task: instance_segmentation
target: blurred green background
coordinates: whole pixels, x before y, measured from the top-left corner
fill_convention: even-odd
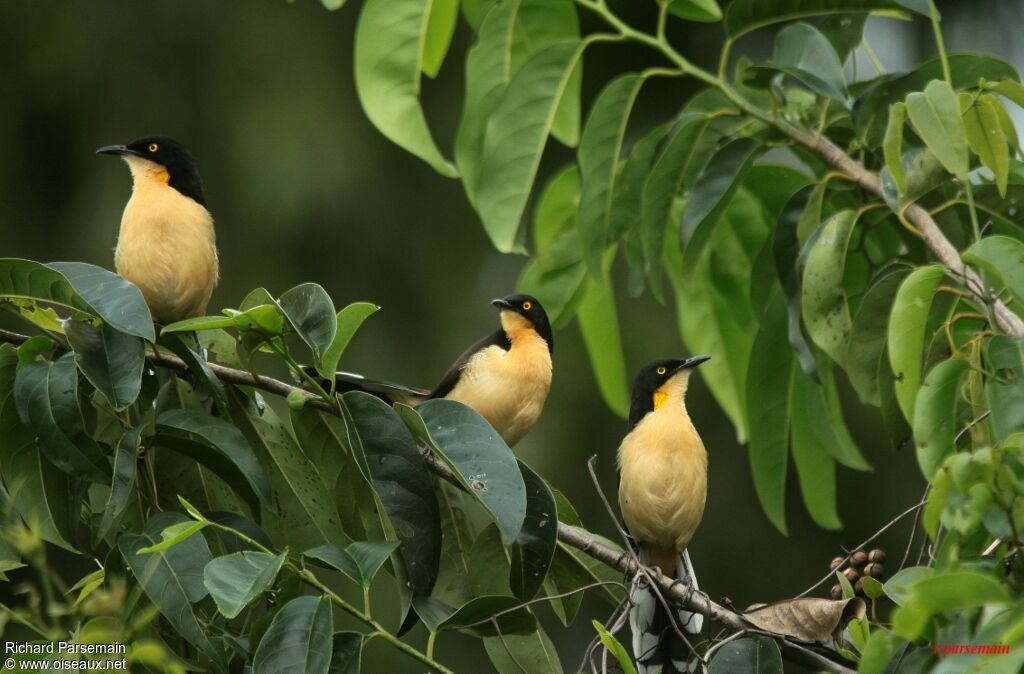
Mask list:
[[[80,260],[110,267],[121,210],[131,191],[128,173],[119,162],[92,154],[95,148],[152,133],[172,135],[190,147],[198,162],[216,224],[223,276],[209,309],[236,305],[248,290],[262,285],[276,295],[305,280],[323,284],[338,306],[360,299],[376,302],[384,308],[366,323],[343,359],[343,368],[423,386],[431,386],[468,342],[496,328],[496,315],[486,300],[512,291],[525,259],[493,251],[458,182],[445,179],[383,138],[366,120],[356,98],[352,73],[352,45],[358,2],[332,14],[314,0],[284,0],[64,3],[36,0],[0,3],[0,255],[42,260]],[[847,421],[875,471],[861,474],[839,467],[839,510],[845,530],[830,533],[815,526],[804,511],[794,477],[789,480],[787,538],[774,529],[762,513],[753,490],[746,450],[698,377],[689,394],[689,409],[710,453],[710,491],[705,519],[690,549],[703,589],[718,601],[727,596],[739,607],[797,594],[827,571],[830,558],[859,542],[920,498],[924,487],[911,450],[890,448],[876,411],[861,407],[847,389]],[[587,473],[586,461],[594,453],[605,490],[614,503],[614,453],[626,424],[603,406],[575,325],[556,334],[554,383],[545,413],[516,453],[571,498],[592,530],[616,537]],[[1024,68],[1024,46],[1015,38],[1024,18],[1024,3],[1014,0],[938,2],[950,51],[991,51]],[[646,297],[618,302],[629,371],[654,358],[685,353],[671,310]],[[441,146],[449,149],[461,108],[462,58],[468,31],[462,23],[439,79],[424,84],[427,113]],[[900,70],[934,54],[928,25],[872,18],[866,34],[888,70]],[[653,63],[641,48],[603,45],[586,53],[583,109],[611,74]],[[590,617],[606,618],[608,606],[589,598],[577,623],[566,631],[541,612],[568,668],[576,666],[591,635]],[[706,67],[717,60],[721,26],[678,25],[671,37],[685,56]],[[489,668],[477,641],[446,635],[439,640],[439,656],[462,672]],[[694,91],[658,81],[643,93],[638,121],[673,110]],[[895,570],[909,534],[909,519],[879,539]],[[411,665],[376,645],[368,650],[368,671],[398,671]],[[653,25],[655,2],[612,2],[635,25]],[[744,41],[738,52],[764,56],[770,49],[772,35],[762,32]],[[541,171],[545,176],[569,160],[570,154],[552,140]],[[859,52],[858,69],[863,77],[874,72]],[[20,325],[0,315],[4,327]]]

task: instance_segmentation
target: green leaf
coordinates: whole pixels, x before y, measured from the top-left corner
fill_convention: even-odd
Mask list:
[[[624,674],[636,674],[637,672],[629,653],[623,645],[612,634],[607,631],[602,623],[597,620],[593,620],[592,624],[597,632],[604,647],[618,662]]]
[[[535,210],[533,224],[534,244],[538,253],[542,253],[547,250],[559,234],[574,225],[579,201],[579,174],[576,164],[567,164],[552,177],[540,193]]]
[[[555,645],[539,623],[536,631],[528,635],[506,635],[484,638],[483,643],[489,657],[497,672],[524,671],[528,674],[562,674],[563,671]]]
[[[981,93],[973,104],[964,112],[963,117],[968,144],[984,165],[992,171],[1001,196],[1005,196],[1009,170],[1009,150],[1007,139],[1002,130],[1001,119],[997,109],[1001,105],[992,94]]]
[[[362,649],[364,639],[362,633],[349,631],[343,631],[334,633],[331,661],[329,674],[360,674]]]
[[[558,103],[571,81],[573,71],[582,54],[583,45],[576,42],[561,42],[548,47],[527,61],[511,80],[487,124],[483,139],[475,206],[494,245],[501,253],[514,250],[520,222],[526,206],[547,137],[551,129]]]
[[[904,189],[900,191],[888,166],[884,167],[880,173],[883,190],[883,197],[889,207],[897,212],[901,212],[904,207],[914,202],[948,181],[948,175],[935,155],[926,148],[915,148],[905,153],[901,160],[901,167],[904,183]]]
[[[44,540],[74,553],[74,547],[70,542],[79,518],[80,497],[72,494],[69,477],[44,457],[35,444],[35,434],[20,422],[14,392],[18,358],[16,349],[11,344],[0,344],[0,440],[0,463],[3,469],[3,477],[10,503],[29,528]]]
[[[900,408],[908,422],[913,423],[915,401],[920,386],[926,325],[935,291],[944,274],[944,268],[938,264],[915,269],[901,284],[895,298],[890,316],[887,339],[889,362],[895,377],[895,393]]]
[[[629,408],[629,388],[614,296],[610,288],[591,279],[589,283],[586,296],[579,308],[578,316],[581,333],[602,397],[613,412],[623,418],[627,416]]]
[[[935,572],[933,568],[922,566],[912,566],[900,570],[891,578],[882,585],[886,595],[898,605],[902,605],[910,598],[913,586],[919,581],[932,576]]]
[[[422,40],[421,67],[423,73],[432,78],[436,77],[447,53],[453,36],[458,15],[459,5],[459,0],[431,0],[428,21]]]
[[[395,410],[377,398],[354,390],[343,395],[345,407],[350,415],[350,440],[353,452],[365,473],[372,478],[374,489],[380,498],[394,532],[401,542],[400,552],[408,572],[414,596],[428,596],[437,577],[441,545],[440,513],[432,482],[414,440]]]
[[[899,75],[888,75],[877,78],[856,100],[853,110],[854,127],[857,135],[865,140],[869,148],[876,148],[882,143],[889,107],[893,103],[903,100],[909,93],[923,90],[930,81],[943,78],[942,59],[936,58],[922,64],[910,73]],[[953,88],[957,90],[977,87],[980,79],[1018,81],[1019,77],[1012,66],[999,58],[972,54],[950,54],[948,60]]]
[[[710,663],[708,669],[709,674],[725,674],[731,672],[745,672],[749,674],[782,674],[783,670],[782,658],[778,646],[775,641],[765,638],[745,638],[733,641],[723,645]]]
[[[142,548],[159,544],[159,532],[174,524],[191,522],[179,513],[163,512],[151,518],[146,524],[144,533],[140,535],[129,533],[122,534],[118,540],[118,548],[145,593],[178,634],[207,655],[217,657],[219,649],[208,639],[191,604],[200,601],[208,594],[202,580],[203,569],[212,557],[203,536],[194,536],[173,547],[150,554],[139,554]]]
[[[221,614],[230,619],[237,617],[243,609],[273,585],[275,579],[287,556],[283,553],[275,556],[262,552],[242,551],[210,560],[204,569],[203,582]]]
[[[37,262],[15,258],[0,258],[0,298],[31,303],[40,301],[64,307],[85,316],[98,317],[98,312],[78,294],[67,278],[55,270]]]
[[[858,664],[858,671],[862,674],[884,674],[887,666],[895,653],[900,640],[885,629],[877,629],[872,632]],[[865,577],[865,588],[868,584],[867,581],[869,577]],[[879,584],[872,577],[873,584]]]
[[[234,426],[225,421],[191,409],[171,409],[159,415],[156,422],[157,435],[155,444],[169,448],[188,456],[227,480],[234,490],[245,499],[254,517],[260,519],[261,503],[269,508],[274,499],[265,473],[245,436]]]
[[[162,540],[158,543],[148,546],[140,548],[136,551],[139,554],[149,554],[166,551],[178,545],[187,540],[208,526],[210,522],[204,521],[195,521],[189,520],[171,525],[161,531],[160,534]]]
[[[668,8],[669,13],[684,19],[693,21],[710,22],[716,22],[722,19],[722,12],[716,0],[670,0]]]
[[[398,541],[357,542],[350,543],[345,550],[333,545],[324,545],[302,552],[304,556],[321,561],[341,572],[365,589],[369,588],[381,566],[398,546]]]
[[[828,423],[828,417],[819,387],[801,372],[795,370],[790,376],[789,408],[788,413],[791,429],[792,454],[803,499],[809,513],[816,524],[827,529],[840,529],[842,524],[836,511],[836,486],[835,467],[828,445],[836,442]]]
[[[847,249],[857,218],[856,211],[842,211],[823,223],[806,243],[802,287],[802,315],[809,334],[816,345],[836,362],[842,365],[847,350],[852,321],[843,282]]]
[[[344,5],[346,0],[321,0],[321,4],[329,11],[335,11],[339,9]]]
[[[321,365],[324,354],[332,344],[337,334],[337,320],[333,303],[327,293],[320,285],[313,283],[303,283],[285,292],[278,300],[278,304],[297,334],[311,348],[316,366]]]
[[[681,186],[689,165],[698,156],[701,145],[698,141],[706,132],[713,119],[705,115],[683,116],[671,134],[657,158],[644,185],[641,206],[641,237],[646,274],[651,275],[660,272],[662,257],[673,201]]]
[[[79,368],[93,386],[102,393],[116,411],[123,410],[133,403],[139,394],[145,359],[145,347],[141,338],[118,331],[107,323],[97,327],[85,322],[69,320],[64,325],[69,344],[75,352],[75,359]]]
[[[997,441],[1003,441],[1015,433],[1024,430],[1024,339],[998,335],[991,338],[985,345],[986,363],[993,375],[987,378],[985,390],[991,410],[993,433]]]
[[[333,621],[331,604],[326,596],[315,597],[308,596],[292,599],[277,613],[260,641],[253,658],[252,667],[253,674],[327,674],[331,665],[333,645]]]
[[[789,346],[786,313],[781,297],[777,295],[767,309],[751,352],[747,382],[747,399],[759,401],[748,410],[750,429],[750,460],[756,493],[767,517],[782,533],[786,534],[785,513],[785,490],[787,469],[790,389],[793,375],[792,352]]]
[[[115,522],[125,510],[134,490],[136,477],[137,454],[142,426],[136,426],[125,431],[116,446],[111,490],[99,523],[94,531],[93,538],[94,543],[103,540]]]
[[[537,621],[526,607],[522,607],[519,599],[514,597],[489,595],[474,598],[453,613],[439,624],[437,631],[456,629],[468,631],[473,634],[485,637],[495,637],[499,632],[504,635],[529,635],[537,629]],[[497,629],[491,621],[494,617],[498,624]]]
[[[151,315],[141,291],[134,285],[114,273],[100,267],[80,262],[55,262],[45,265],[63,275],[75,290],[105,323],[121,332],[139,337],[151,342],[156,339]]]
[[[680,231],[680,245],[684,252],[682,263],[684,274],[691,274],[713,230],[760,150],[760,142],[751,138],[736,138],[725,145],[713,156],[697,180],[682,213]]]
[[[426,401],[415,409],[401,404],[395,405],[396,411],[417,440],[429,447],[449,466],[460,483],[491,515],[509,544],[516,539],[521,529],[527,508],[527,496],[524,481],[512,452],[493,428],[473,409],[457,401],[438,399]]]
[[[906,99],[908,116],[918,134],[947,170],[957,176],[965,176],[969,168],[966,134],[963,120],[960,114],[957,98],[951,86],[943,80],[931,80],[922,92],[909,93]]]
[[[946,457],[955,451],[956,419],[955,410],[957,393],[960,380],[968,365],[967,361],[960,359],[951,359],[938,364],[928,372],[916,398],[913,419],[913,432],[919,466],[926,479],[931,480],[935,472]]]
[[[898,193],[902,195],[906,192],[906,181],[902,163],[902,155],[903,133],[906,115],[906,104],[900,101],[890,105],[887,125],[883,142],[883,148],[885,161],[898,189]]]
[[[225,385],[213,372],[207,359],[195,350],[199,348],[198,344],[192,339],[185,335],[173,334],[166,334],[162,332],[157,341],[157,346],[166,348],[183,360],[195,377],[190,383],[193,389],[197,389],[205,395],[211,395],[219,410],[224,416],[228,416],[228,400]]]
[[[884,589],[881,582],[870,576],[864,575],[862,582],[865,594],[872,599],[877,599],[885,596]]]
[[[55,361],[34,361],[26,364],[18,370],[13,390],[18,412],[23,423],[35,433],[40,451],[53,464],[68,475],[106,484],[110,484],[109,467],[98,445],[87,433],[79,404],[77,372],[72,354],[66,354]]]
[[[580,200],[577,223],[586,263],[595,280],[603,277],[603,258],[609,235],[609,228],[616,178],[619,172],[622,146],[630,113],[645,78],[635,72],[616,77],[600,92],[592,107],[582,133],[579,149],[577,153],[580,179]]]
[[[1005,587],[992,575],[967,570],[939,573],[926,577],[913,584],[911,588],[911,598],[914,603],[933,613],[962,608],[981,606],[986,604],[1007,602],[1010,598]]]
[[[369,119],[384,136],[425,161],[443,176],[456,178],[458,170],[442,156],[431,135],[419,99],[423,34],[426,29],[430,0],[367,0],[362,9],[355,34],[355,83],[360,102]]]
[[[1017,303],[1024,303],[1024,242],[1005,236],[989,236],[975,243],[962,254],[963,261],[994,274],[1000,278],[1013,295]],[[997,287],[997,291],[1003,290]]]
[[[852,324],[846,357],[842,361],[851,384],[863,403],[880,406],[879,384],[877,374],[887,335],[890,312],[898,289],[906,274],[906,268],[896,268],[876,281],[862,297]]]
[[[356,332],[365,320],[381,308],[377,305],[365,302],[357,302],[348,305],[337,313],[336,320],[337,329],[332,340],[324,351],[318,371],[322,376],[331,379],[346,348]]]
[[[927,5],[919,0],[907,0],[903,2],[880,0],[734,0],[727,8],[725,16],[725,27],[727,36],[734,40],[739,36],[756,29],[773,24],[811,16],[841,13],[865,13],[875,10],[891,10],[908,9],[928,17]]]
[[[776,36],[773,57],[767,67],[779,70],[798,80],[813,91],[844,104],[848,98],[842,64],[837,53],[825,36],[813,26],[807,23],[802,22],[786,26]]]
[[[189,332],[193,332],[203,330],[209,330],[235,328],[238,322],[235,317],[225,316],[204,316],[200,317],[190,318],[175,322],[161,328],[161,335],[170,333]]]
[[[827,17],[818,27],[830,42],[837,53],[841,63],[845,64],[853,51],[859,46],[863,39],[864,28],[868,15],[864,13],[855,15],[845,14],[838,14]]]
[[[524,463],[519,462],[527,494],[527,506],[522,528],[510,550],[511,562],[510,585],[514,595],[525,601],[532,599],[541,587],[548,573],[556,547],[558,519],[554,497],[546,482]]]
[[[782,206],[772,237],[772,253],[780,284],[786,300],[789,340],[798,358],[801,367],[809,376],[817,377],[817,363],[806,337],[801,319],[801,278],[799,261],[800,245],[799,231],[802,223],[814,222],[813,228],[818,229],[825,189],[823,182],[800,189]]]

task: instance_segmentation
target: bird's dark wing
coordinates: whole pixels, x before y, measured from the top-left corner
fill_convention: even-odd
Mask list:
[[[355,373],[340,371],[335,373],[335,391],[342,392],[357,390],[372,394],[388,402],[401,402],[409,404],[416,404],[428,398],[430,394],[429,390],[404,385],[388,381],[371,379]],[[331,385],[330,381],[322,378],[313,367],[304,367],[305,373],[318,380],[325,389],[329,389]]]
[[[479,340],[466,349],[451,366],[439,383],[429,394],[430,398],[442,398],[448,395],[457,384],[467,363],[476,353],[491,346],[497,346],[507,351],[512,346],[504,330],[500,329],[498,331]]]

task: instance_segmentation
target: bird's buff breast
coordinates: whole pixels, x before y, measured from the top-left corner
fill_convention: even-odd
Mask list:
[[[494,345],[482,351],[468,363],[459,382],[446,398],[469,404],[495,428],[509,446],[515,445],[533,426],[542,412],[552,379],[552,364],[546,343],[538,337],[535,343],[517,343],[508,352]]]
[[[667,406],[646,416],[625,439],[619,449],[620,480],[619,495],[620,508],[629,532],[638,542],[657,549],[677,554],[686,548],[703,516],[707,491],[707,455],[702,442],[686,413]]]
[[[218,276],[218,264],[213,221],[204,207],[165,184],[137,185],[124,211],[115,254],[115,264],[118,274],[140,287],[156,322],[167,323],[204,314]]]

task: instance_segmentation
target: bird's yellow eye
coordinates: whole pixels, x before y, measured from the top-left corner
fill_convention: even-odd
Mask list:
[[[656,371],[658,375],[664,375],[667,371],[665,367],[658,367]]]
[[[158,145],[155,143],[151,143],[148,147],[149,152],[154,153],[158,150]]]
[[[522,305],[522,309],[528,311],[532,308],[532,303],[529,301],[525,301]]]

